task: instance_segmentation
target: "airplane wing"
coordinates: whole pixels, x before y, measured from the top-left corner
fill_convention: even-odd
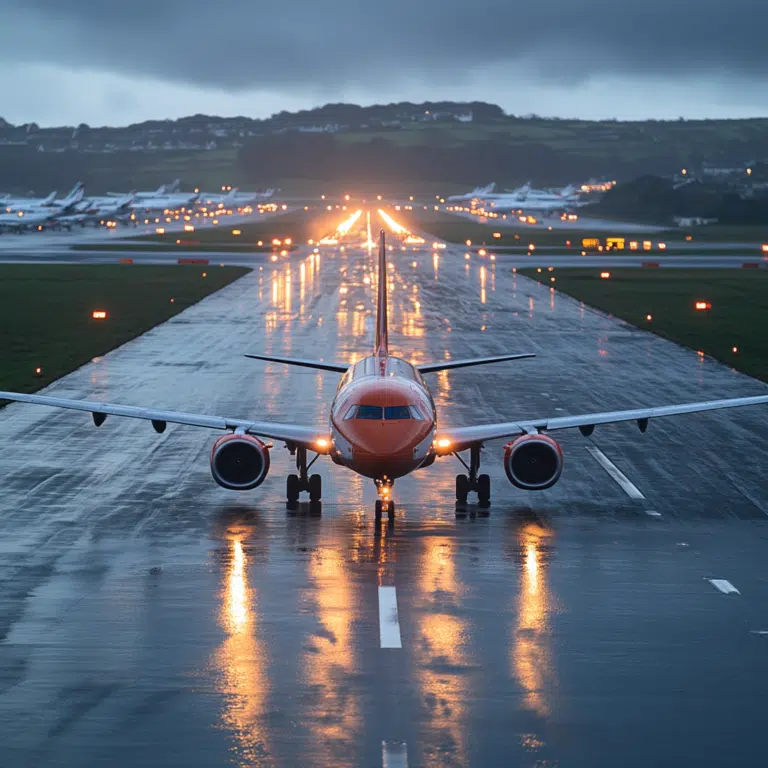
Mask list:
[[[536,356],[534,353],[524,353],[481,358],[445,361],[437,363],[432,363],[417,365],[416,368],[423,374],[438,372],[440,371],[465,367],[488,364],[506,361],[532,358]]]
[[[498,439],[513,437],[528,433],[545,432],[570,428],[579,428],[585,436],[590,435],[596,425],[632,421],[637,421],[642,432],[647,429],[649,419],[654,418],[768,403],[768,395],[708,401],[675,405],[568,416],[473,426],[439,430],[436,442],[438,454],[447,454],[465,450],[475,444]]]
[[[156,431],[163,432],[167,423],[172,423],[205,428],[224,430],[242,429],[248,434],[275,440],[291,445],[303,446],[317,453],[327,454],[330,448],[330,441],[325,430],[297,425],[254,421],[190,413],[159,410],[92,401],[75,400],[39,395],[0,391],[0,401],[5,400],[43,405],[93,413],[94,422],[99,427],[109,415],[147,420],[152,422]]]
[[[283,357],[252,354],[245,354],[244,357],[271,362],[283,363],[283,364],[342,373],[346,372],[350,366],[342,364],[328,363],[321,361]]]

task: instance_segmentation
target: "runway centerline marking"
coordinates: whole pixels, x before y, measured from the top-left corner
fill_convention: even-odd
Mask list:
[[[602,451],[596,447],[587,445],[587,449],[590,453],[614,480],[627,494],[630,498],[637,499],[644,499],[645,497],[635,485],[612,463]]]
[[[378,586],[379,608],[380,648],[402,648],[397,603],[396,588],[392,586]]]
[[[739,591],[730,581],[722,579],[708,579],[709,582],[717,589],[724,594],[741,594]]]
[[[407,746],[406,742],[387,741],[382,741],[382,768],[408,768]]]

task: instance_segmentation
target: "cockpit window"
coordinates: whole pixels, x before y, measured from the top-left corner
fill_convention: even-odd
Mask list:
[[[353,419],[355,416],[358,407],[357,405],[353,405],[347,412],[345,416],[344,417],[345,420]]]
[[[382,409],[380,406],[364,405],[357,406],[357,412],[355,418],[373,420],[382,419]]]
[[[409,407],[411,414],[411,418],[418,420],[424,420],[424,417],[420,410],[414,405],[410,405]]]
[[[393,406],[385,407],[384,411],[386,420],[395,420],[410,419],[412,416],[408,405],[400,405],[398,406]]]

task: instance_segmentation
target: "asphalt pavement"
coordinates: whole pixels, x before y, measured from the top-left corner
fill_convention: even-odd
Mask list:
[[[111,418],[97,430],[88,415],[17,404],[0,411],[0,767],[20,766],[563,766],[729,766],[762,764],[768,746],[763,707],[768,691],[768,480],[768,407],[654,420],[644,435],[632,424],[600,427],[590,438],[563,433],[565,468],[560,482],[548,491],[527,494],[509,485],[502,467],[502,443],[489,444],[482,456],[494,493],[488,516],[472,505],[457,517],[453,488],[459,462],[450,457],[395,483],[395,525],[374,525],[374,485],[321,458],[314,466],[325,482],[322,514],[285,510],[284,493],[292,457],[277,445],[265,485],[245,494],[224,491],[211,478],[207,460],[216,433],[172,425],[160,436],[147,423]],[[534,350],[536,359],[429,376],[442,422],[455,425],[766,393],[764,385],[705,357],[618,321],[513,273],[510,264],[464,257],[464,251],[450,248],[439,253],[392,250],[391,331],[393,350],[416,362]],[[323,425],[339,378],[334,374],[261,363],[241,356],[260,352],[350,362],[373,348],[374,253],[326,249],[318,255],[298,252],[277,263],[254,261],[254,271],[155,329],[53,384],[47,393],[222,415]]]

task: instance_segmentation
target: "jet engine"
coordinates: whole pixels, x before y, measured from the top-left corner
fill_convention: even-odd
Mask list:
[[[509,481],[515,486],[524,490],[542,490],[553,486],[560,477],[563,467],[563,455],[559,444],[547,435],[541,434],[522,435],[504,446],[504,466]]]
[[[235,433],[221,437],[213,445],[210,461],[211,470],[214,480],[221,486],[230,490],[244,491],[253,489],[262,484],[268,473],[270,466],[269,446],[257,438],[249,435]]]

